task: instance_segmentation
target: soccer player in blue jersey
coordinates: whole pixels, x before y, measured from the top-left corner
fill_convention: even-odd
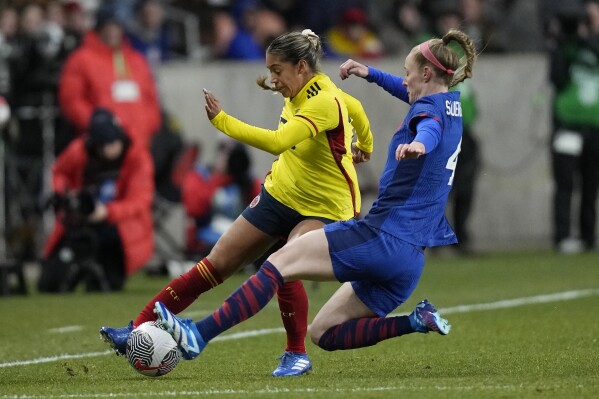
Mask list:
[[[211,339],[231,327],[252,316],[265,306],[284,282],[296,280],[337,280],[344,283],[322,308],[313,321],[310,333],[312,341],[320,347],[328,351],[370,346],[386,339],[415,332],[426,333],[433,331],[444,335],[450,332],[450,326],[427,300],[420,302],[409,316],[385,317],[408,299],[423,273],[425,248],[456,243],[456,237],[445,217],[444,212],[456,167],[462,132],[462,121],[459,93],[447,91],[450,87],[472,76],[472,70],[476,57],[475,46],[465,33],[452,29],[440,39],[433,39],[414,47],[405,60],[406,78],[401,78],[349,60],[339,67],[342,80],[355,75],[377,84],[398,98],[410,104],[408,114],[389,144],[388,159],[380,178],[379,195],[365,219],[330,224],[290,242],[268,258],[259,271],[234,292],[216,312],[199,322],[177,318],[160,302],[156,302],[155,310],[160,320],[178,343],[186,359],[195,358]],[[460,59],[450,46],[455,41],[463,50],[464,56]]]

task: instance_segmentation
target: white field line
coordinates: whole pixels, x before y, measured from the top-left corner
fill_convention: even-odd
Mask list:
[[[48,332],[53,333],[65,333],[81,331],[83,327],[79,325],[74,325],[70,326],[66,326],[55,328],[49,329]]]
[[[267,388],[250,391],[251,390],[237,390],[233,389],[190,391],[167,391],[130,393],[124,392],[77,394],[41,395],[6,395],[0,396],[0,399],[69,399],[131,397],[168,397],[199,396],[217,396],[231,394],[239,395],[264,394],[269,394],[276,395],[294,393],[347,393],[370,392],[399,391],[427,391],[433,389],[439,391],[468,391],[472,390],[505,391],[512,391],[521,388],[513,385],[465,386],[456,387],[450,386],[427,386],[399,386],[389,387],[337,388]]]
[[[510,308],[527,305],[572,300],[587,297],[599,295],[599,289],[584,289],[586,290],[567,291],[558,293],[526,297],[487,303],[464,305],[440,309],[438,310],[442,315],[454,313],[465,313],[475,311],[490,310]],[[76,354],[65,354],[28,360],[0,363],[0,368],[46,363],[63,360],[102,356],[115,353],[109,349],[108,351]],[[213,339],[212,342],[232,340],[284,332],[284,328],[279,328],[264,329],[245,331],[224,335]]]
[[[456,307],[440,308],[437,311],[442,315],[457,313],[466,313],[476,311],[493,310],[500,309],[511,308],[533,304],[537,304],[572,300],[586,297],[599,295],[599,289],[587,289],[583,290],[568,291],[557,293],[542,295],[504,300],[494,302],[477,304],[454,306]],[[389,316],[396,316],[402,313],[394,313]]]
[[[27,365],[45,363],[52,362],[69,359],[74,359],[92,357],[102,356],[115,353],[111,350],[106,351],[76,354],[64,354],[55,356],[45,357],[30,360],[22,361],[17,361],[4,363],[0,363],[0,368]]]
[[[285,332],[284,327],[279,327],[277,328],[263,329],[244,331],[236,333],[227,334],[222,336],[217,337],[211,340],[211,342],[233,340],[246,338],[251,337],[276,333],[280,333]]]
[[[559,293],[550,294],[504,300],[488,303],[465,305],[438,309],[440,314],[463,313],[477,311],[511,308],[520,306],[572,300],[587,297],[599,295],[599,289],[584,289],[586,290],[567,291]]]

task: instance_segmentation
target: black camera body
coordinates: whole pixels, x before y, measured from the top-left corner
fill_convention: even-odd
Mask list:
[[[87,221],[88,217],[95,211],[95,198],[90,190],[83,190],[61,194],[55,194],[50,201],[58,218],[63,224],[65,229],[63,239],[52,256],[44,261],[44,265],[38,286],[40,292],[72,292],[81,281],[86,282],[86,289],[90,290],[92,286],[101,291],[110,291],[110,286],[106,279],[102,265],[98,263],[97,258],[100,239],[98,235],[97,226]]]
[[[90,191],[85,189],[64,194],[55,194],[51,202],[58,217],[65,227],[64,247],[60,257],[65,263],[72,261],[79,261],[93,257],[95,253],[96,242],[95,233],[87,221],[88,217],[95,211],[95,201],[94,197]]]
[[[95,200],[93,195],[87,190],[79,190],[81,191],[71,192],[64,194],[56,194],[51,201],[56,213],[60,215],[62,221],[67,227],[70,226],[81,225],[85,224],[87,217],[93,213],[95,209]]]

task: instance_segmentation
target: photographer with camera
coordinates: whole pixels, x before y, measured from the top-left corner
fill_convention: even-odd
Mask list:
[[[154,193],[153,164],[147,149],[131,142],[114,115],[106,109],[96,107],[91,117],[87,135],[72,142],[57,159],[53,169],[53,187],[55,193],[51,201],[56,211],[56,220],[54,230],[47,240],[38,289],[42,292],[68,292],[73,290],[80,281],[84,282],[86,291],[117,291],[123,288],[127,276],[141,268],[151,256],[154,248],[151,206]]]

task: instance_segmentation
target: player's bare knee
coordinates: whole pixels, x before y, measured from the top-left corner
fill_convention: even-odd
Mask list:
[[[329,327],[329,326],[324,324],[320,322],[320,318],[316,317],[313,322],[310,326],[310,338],[313,343],[318,346],[320,340],[322,336]]]
[[[313,343],[318,346],[323,333],[323,331],[319,330],[315,331],[311,326],[310,333],[310,338],[312,342]]]
[[[288,250],[284,247],[279,250],[273,254],[269,256],[267,260],[278,270],[285,279],[287,281],[291,274],[290,274],[294,267],[295,263],[293,259],[288,256]]]
[[[279,264],[281,265],[289,263],[293,260],[292,259],[290,255],[290,245],[288,244],[284,246],[268,257],[268,261],[275,265]]]

